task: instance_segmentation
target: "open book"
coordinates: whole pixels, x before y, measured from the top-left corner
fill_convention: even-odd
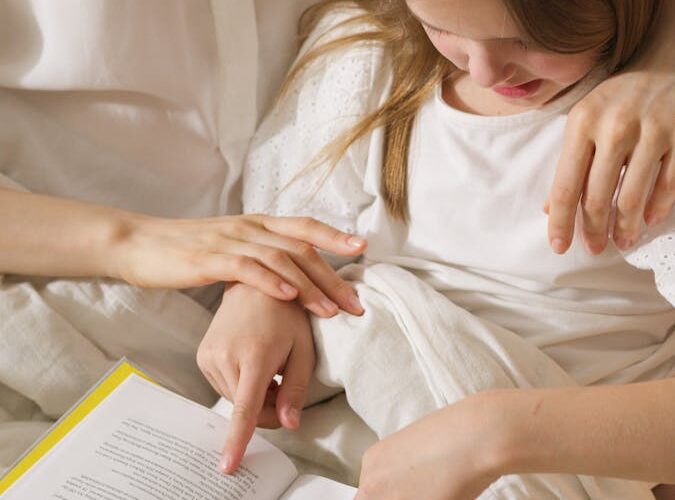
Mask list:
[[[353,500],[356,489],[318,476],[300,476],[289,458],[261,437],[254,435],[238,472],[231,476],[222,475],[217,468],[228,425],[225,417],[159,386],[126,361],[122,361],[12,467],[0,481],[0,499],[5,500],[100,500],[136,499],[141,500]]]

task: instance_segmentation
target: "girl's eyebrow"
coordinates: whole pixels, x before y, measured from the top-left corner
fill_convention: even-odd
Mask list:
[[[451,34],[455,34],[447,29],[437,27],[432,24],[427,22],[417,15],[408,5],[408,11],[412,17],[420,23],[435,31]],[[522,37],[506,37],[502,38],[496,37],[498,38],[484,39],[479,40],[482,41],[492,41],[490,40],[499,41],[517,41],[522,40]]]

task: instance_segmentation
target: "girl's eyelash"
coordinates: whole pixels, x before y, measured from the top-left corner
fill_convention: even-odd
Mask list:
[[[450,32],[428,25],[425,23],[421,23],[426,30],[434,34],[447,36],[448,35],[453,35]],[[529,50],[531,46],[530,42],[520,39],[514,41],[515,44],[520,48],[524,50]]]
[[[530,44],[526,41],[522,40],[516,40],[516,45],[517,43],[518,47],[524,50],[528,50],[530,48]]]
[[[430,32],[441,35],[449,35],[450,33],[444,30],[437,28],[433,27],[423,23],[423,26]]]

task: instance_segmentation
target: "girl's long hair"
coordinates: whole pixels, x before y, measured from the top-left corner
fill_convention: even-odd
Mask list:
[[[298,60],[287,77],[280,94],[280,100],[295,79],[312,63],[328,53],[356,44],[380,43],[390,58],[393,73],[392,86],[388,98],[378,109],[363,118],[353,127],[323,149],[309,167],[327,162],[334,166],[356,141],[378,127],[385,127],[381,190],[390,216],[407,221],[407,165],[410,139],[417,111],[433,90],[455,67],[437,52],[420,24],[409,12],[405,0],[322,0],[304,13],[300,21],[300,41],[303,42],[326,14],[336,8],[360,8],[362,12],[333,28],[355,25],[369,26],[353,34],[317,45]],[[611,73],[625,66],[638,51],[654,23],[663,0],[504,0],[507,9],[519,27],[542,49],[558,53],[576,53],[594,49],[601,51],[597,65],[605,65]]]

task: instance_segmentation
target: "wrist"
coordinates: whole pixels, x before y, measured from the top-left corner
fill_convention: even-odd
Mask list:
[[[139,236],[145,223],[153,218],[148,216],[116,209],[106,209],[102,215],[98,233],[92,243],[93,254],[98,256],[96,264],[97,270],[96,275],[120,280],[129,281],[129,276],[133,274],[133,268],[134,256],[139,250],[135,248],[138,241],[143,240]]]
[[[479,465],[483,472],[495,478],[505,475],[538,471],[547,460],[542,454],[547,451],[547,445],[541,442],[541,436],[537,434],[536,414],[541,397],[538,391],[522,389],[496,390],[480,393],[473,397],[475,405],[488,420],[484,426],[487,434],[480,439],[482,448],[476,452],[482,456]]]

